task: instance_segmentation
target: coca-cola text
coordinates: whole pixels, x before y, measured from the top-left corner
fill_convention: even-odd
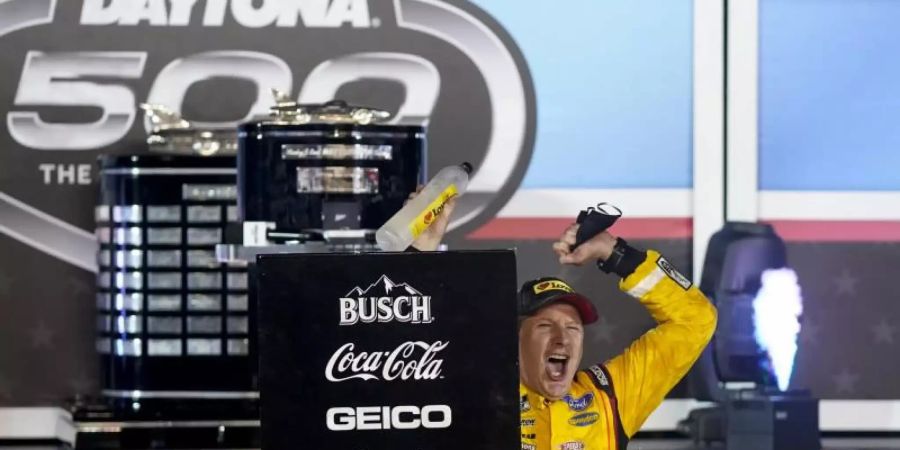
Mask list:
[[[340,382],[353,379],[390,381],[395,380],[432,380],[440,378],[443,360],[434,357],[448,346],[450,342],[438,341],[430,344],[422,341],[407,341],[391,351],[361,352],[355,352],[355,344],[347,343],[338,348],[329,360],[325,370],[325,375],[328,380],[334,382]]]

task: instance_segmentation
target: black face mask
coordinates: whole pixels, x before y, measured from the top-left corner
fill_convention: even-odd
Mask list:
[[[622,213],[620,209],[612,205],[605,203],[600,203],[595,207],[590,207],[580,212],[575,222],[580,225],[576,234],[576,240],[575,244],[571,246],[570,251],[574,251],[581,244],[606,230],[610,227],[621,217]]]

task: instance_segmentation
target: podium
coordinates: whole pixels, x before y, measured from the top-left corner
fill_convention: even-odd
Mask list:
[[[262,450],[313,449],[369,450],[517,449],[520,445],[518,391],[518,343],[515,258],[513,251],[467,251],[432,253],[307,254],[259,256],[257,263]]]

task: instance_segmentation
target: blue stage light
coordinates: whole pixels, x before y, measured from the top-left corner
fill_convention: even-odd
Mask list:
[[[821,450],[818,422],[818,401],[806,390],[788,390],[797,352],[803,302],[797,274],[788,267],[785,243],[768,224],[729,222],[710,239],[699,288],[711,299],[718,309],[718,325],[711,346],[698,361],[689,383],[697,398],[716,402],[715,406],[694,410],[680,425],[697,443],[709,446],[723,442],[726,450]],[[742,382],[739,386],[727,382]]]

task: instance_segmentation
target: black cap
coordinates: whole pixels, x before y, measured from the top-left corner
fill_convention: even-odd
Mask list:
[[[535,280],[531,280],[523,284],[519,292],[519,316],[530,316],[545,306],[559,302],[570,304],[576,308],[584,324],[590,324],[596,322],[599,316],[593,304],[584,296],[575,292],[568,284],[559,278],[551,277],[546,277]]]
[[[471,163],[467,162],[463,162],[460,166],[467,174],[471,174],[473,170],[473,167]]]

